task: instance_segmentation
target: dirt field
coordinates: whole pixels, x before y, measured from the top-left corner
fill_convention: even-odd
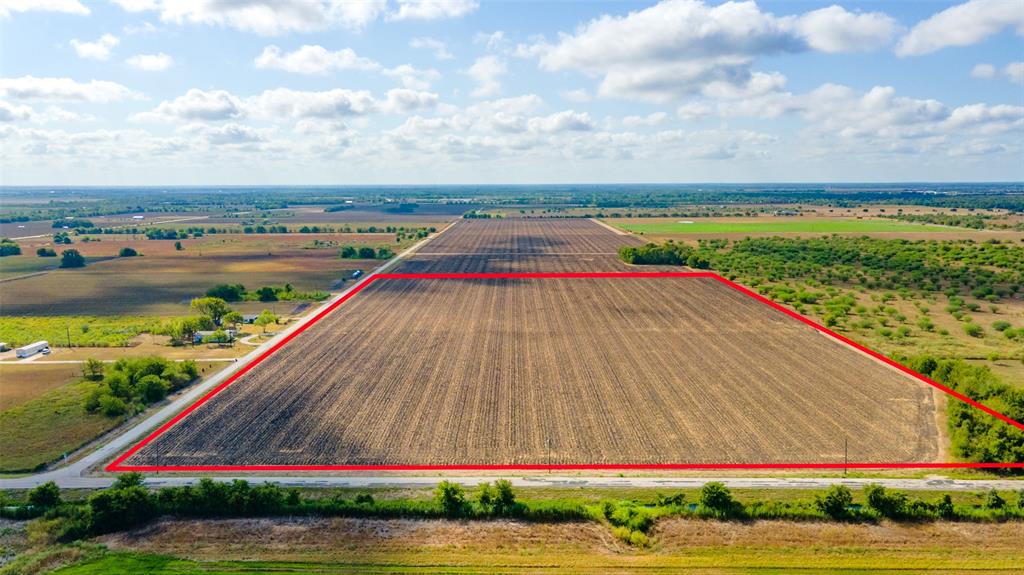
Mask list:
[[[882,462],[932,461],[938,453],[931,389],[845,347],[710,278],[575,278],[571,279],[401,279],[377,281],[125,462],[129,465],[591,464],[598,463],[842,463],[846,438],[851,461]]]
[[[168,565],[160,573],[197,573],[220,570],[289,570],[293,563],[320,572],[385,572],[436,573],[498,571],[505,573],[621,573],[628,572],[769,573],[799,571],[805,573],[872,573],[890,570],[905,572],[1013,572],[1024,558],[1019,543],[1024,534],[1023,524],[959,524],[953,523],[856,525],[800,523],[782,521],[722,522],[680,519],[663,522],[654,529],[658,544],[652,550],[638,550],[617,542],[603,526],[589,523],[533,524],[511,521],[478,522],[340,519],[265,519],[253,520],[161,521],[136,531],[102,537],[98,541],[116,552],[153,553],[198,561]],[[109,565],[134,559],[134,555],[110,557]],[[158,563],[148,564],[139,558],[139,566],[163,567]],[[82,573],[100,572],[83,568]]]
[[[517,219],[461,220],[418,252],[422,256],[438,255],[453,256],[469,255],[476,256],[487,255],[522,256],[526,255],[555,254],[573,256],[614,255],[622,245],[636,245],[644,243],[630,236],[617,234],[595,222],[585,219]]]

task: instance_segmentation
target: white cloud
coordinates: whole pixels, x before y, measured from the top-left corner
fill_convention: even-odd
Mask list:
[[[440,79],[441,75],[437,70],[431,69],[418,69],[408,64],[404,64],[393,68],[381,70],[381,73],[386,76],[399,79],[399,80],[405,88],[413,90],[425,90],[429,88],[432,83]]]
[[[235,123],[229,123],[217,126],[210,126],[205,124],[197,123],[183,126],[176,131],[177,133],[202,138],[209,144],[215,146],[253,144],[267,141],[267,137],[264,133],[249,126]]]
[[[139,97],[136,93],[122,85],[108,81],[92,80],[87,83],[81,83],[69,78],[39,78],[32,76],[25,76],[18,78],[0,78],[0,97],[20,99],[55,100],[78,100],[92,102],[110,102]]]
[[[654,126],[660,124],[666,120],[668,116],[666,112],[656,112],[643,116],[627,116],[622,119],[622,124],[627,127]]]
[[[105,34],[94,42],[84,42],[77,39],[71,39],[70,44],[75,50],[79,58],[83,58],[101,60],[108,60],[111,50],[119,44],[119,39],[111,34]]]
[[[162,52],[157,54],[141,54],[130,57],[125,62],[130,66],[137,69],[145,71],[160,71],[165,70],[173,66],[174,62],[172,57]]]
[[[798,17],[792,21],[798,33],[804,38],[812,49],[823,52],[831,53],[870,50],[889,42],[896,30],[897,26],[894,20],[886,14],[878,12],[866,13],[852,13],[837,5],[809,12]]]
[[[897,44],[896,55],[907,56],[928,54],[948,47],[973,45],[1008,28],[1012,29],[1019,35],[1024,35],[1024,8],[1018,0],[971,0],[965,3],[946,9],[915,25]]]
[[[0,100],[0,122],[28,121],[33,116],[33,112],[32,108],[26,105],[14,105]]]
[[[176,0],[116,0],[124,9],[135,12],[146,11],[156,11],[162,21],[179,24],[191,23],[224,26],[261,35],[278,35],[290,32],[312,32],[337,27],[359,30],[375,20],[386,10],[387,0],[362,0],[358,1],[340,0],[241,0],[237,1],[207,0],[180,1]]]
[[[1003,74],[1012,82],[1020,85],[1024,85],[1024,62],[1019,61],[1017,62],[1012,62],[1006,65],[1003,70]]]
[[[437,106],[439,99],[438,94],[423,91],[419,91],[408,89],[393,89],[388,91],[384,109],[390,112],[397,113],[407,113],[420,110],[431,109]]]
[[[986,79],[990,79],[996,77],[996,68],[990,64],[980,63],[973,67],[970,73],[971,77]]]
[[[708,116],[712,111],[711,107],[705,104],[697,102],[689,102],[678,107],[676,114],[680,119],[688,121],[702,118]]]
[[[163,101],[151,112],[134,115],[132,120],[141,122],[158,121],[219,121],[242,117],[245,113],[243,102],[238,98],[226,91],[222,90],[206,91],[198,89],[190,89],[184,95],[169,101]]]
[[[478,32],[474,37],[474,43],[479,44],[485,44],[487,51],[498,51],[506,44],[506,40],[504,31],[498,30],[491,33]]]
[[[561,92],[560,95],[565,100],[576,103],[585,103],[589,102],[593,99],[586,90],[580,89],[575,89]]]
[[[377,103],[369,91],[355,91],[343,89],[336,89],[324,91],[297,91],[285,88],[264,91],[259,95],[246,100],[246,106],[254,115],[272,119],[335,118],[368,114],[377,109]]]
[[[349,48],[345,48],[334,51],[329,51],[320,45],[304,45],[293,52],[282,54],[281,49],[274,45],[266,46],[263,51],[254,61],[257,68],[282,70],[295,73],[310,74],[325,74],[332,71],[341,70],[375,70],[380,68],[380,64],[370,59],[358,56],[355,51]]]
[[[551,134],[566,131],[588,131],[592,130],[596,127],[595,123],[587,113],[579,113],[572,110],[568,110],[542,117],[536,117],[529,120],[527,125],[531,131]]]
[[[464,72],[477,82],[477,88],[470,94],[476,98],[483,98],[495,96],[501,91],[500,77],[507,73],[507,68],[503,60],[496,56],[484,56],[476,59],[474,64]]]
[[[398,0],[398,10],[388,14],[388,18],[394,20],[433,20],[462,17],[477,10],[480,5],[474,0]]]
[[[44,12],[52,12],[83,15],[89,14],[90,10],[78,0],[0,0],[0,17],[8,17],[11,13],[35,11]]]
[[[517,54],[538,56],[541,68],[552,71],[575,70],[600,79],[598,94],[603,96],[665,101],[678,99],[712,86],[711,91],[745,93],[761,88],[757,84],[766,79],[778,79],[781,75],[758,76],[751,68],[756,57],[809,50],[843,52],[876,48],[890,38],[895,29],[894,20],[882,13],[852,13],[835,6],[800,15],[780,18],[761,10],[754,2],[729,2],[712,7],[699,0],[665,0],[656,5],[621,16],[604,15],[580,27],[572,34],[562,34],[556,44],[539,43],[529,47],[519,46]]]
[[[435,58],[439,60],[449,60],[455,57],[448,51],[445,43],[436,39],[428,37],[418,37],[410,40],[409,45],[411,48],[429,50],[433,53]]]

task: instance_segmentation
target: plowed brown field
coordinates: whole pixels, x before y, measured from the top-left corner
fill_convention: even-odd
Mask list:
[[[931,389],[710,278],[531,278],[527,279],[381,279],[373,283],[124,462],[128,465],[346,465],[770,463],[843,463],[846,440],[851,462],[922,462],[939,457]],[[441,236],[453,252],[463,239]],[[594,239],[606,250],[620,239]],[[549,237],[529,244],[551,247]]]

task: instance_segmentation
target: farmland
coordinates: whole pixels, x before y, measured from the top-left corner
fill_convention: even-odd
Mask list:
[[[171,316],[187,314],[189,300],[204,294],[206,290],[218,284],[243,284],[249,288],[290,283],[299,291],[331,290],[355,269],[374,267],[374,262],[338,259],[340,245],[396,246],[393,234],[290,234],[280,235],[209,236],[181,241],[183,250],[175,250],[174,242],[105,235],[100,242],[77,243],[72,246],[88,258],[113,258],[78,269],[62,269],[3,283],[3,316],[99,315],[131,315]],[[22,248],[25,255],[3,258],[17,263],[18,259],[44,260],[35,256],[36,242]],[[122,247],[133,247],[142,257],[114,258]],[[248,307],[259,312],[259,304]]]
[[[835,218],[793,217],[791,218],[720,218],[704,220],[700,219],[672,221],[668,220],[648,221],[641,223],[612,221],[615,225],[631,232],[654,235],[667,234],[699,234],[748,233],[774,234],[783,233],[856,233],[879,232],[926,232],[945,231],[946,227],[933,225],[909,223],[885,219],[857,219]]]
[[[325,318],[126,461],[126,465],[384,465],[652,463],[843,462],[845,442],[850,460],[882,462],[931,461],[940,456],[931,389],[837,343],[710,278],[561,278],[557,279],[390,279],[374,282],[335,313]]]

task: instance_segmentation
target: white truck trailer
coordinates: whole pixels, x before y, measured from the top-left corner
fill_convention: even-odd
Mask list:
[[[26,358],[41,352],[45,354],[49,352],[49,345],[47,341],[40,341],[18,348],[15,350],[17,358]]]

